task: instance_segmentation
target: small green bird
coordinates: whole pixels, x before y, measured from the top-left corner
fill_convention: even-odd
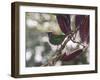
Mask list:
[[[48,35],[50,43],[54,45],[60,45],[63,41],[65,39],[65,35],[57,35],[52,33],[54,32],[48,32]]]

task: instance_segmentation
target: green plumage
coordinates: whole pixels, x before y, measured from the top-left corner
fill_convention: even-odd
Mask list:
[[[49,40],[51,44],[56,45],[60,45],[63,41],[65,39],[65,35],[56,35],[51,32],[48,32]]]

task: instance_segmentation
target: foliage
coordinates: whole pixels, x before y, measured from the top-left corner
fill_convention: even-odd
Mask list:
[[[67,65],[72,64],[70,65],[79,64],[85,64],[89,63],[88,58],[90,56],[86,56],[89,54],[88,47],[89,49],[89,16],[87,15],[83,15],[65,14],[54,14],[37,13],[27,12],[26,15],[26,53],[27,54],[29,55],[28,51],[30,51],[31,55],[28,59],[26,55],[26,65],[27,67],[38,66],[53,66],[58,64],[56,63],[60,61],[59,65]]]

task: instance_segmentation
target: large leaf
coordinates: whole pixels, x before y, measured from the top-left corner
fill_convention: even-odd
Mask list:
[[[71,30],[70,25],[70,15],[58,14],[56,15],[57,19],[57,20],[61,30],[62,30],[62,32],[66,34],[70,33]]]
[[[48,35],[50,43],[54,45],[58,45],[62,43],[65,37],[65,35],[56,35],[51,32],[48,32]]]
[[[82,20],[84,16],[85,15],[76,15],[76,16],[75,20],[76,18],[75,23],[76,27],[80,27]]]
[[[69,61],[74,59],[81,54],[83,50],[82,49],[78,49],[72,52],[67,55],[67,53],[64,53],[61,60],[64,61]]]
[[[82,42],[86,42],[87,44],[89,41],[89,16],[85,15],[77,15],[76,18],[76,27],[80,28],[79,29],[80,35]]]

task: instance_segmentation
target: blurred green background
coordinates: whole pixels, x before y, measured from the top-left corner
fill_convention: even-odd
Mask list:
[[[57,48],[57,46],[53,45],[49,42],[49,38],[48,37],[47,32],[53,32],[57,34],[62,34],[62,31],[60,29],[56,19],[56,16],[52,14],[40,13],[26,12],[25,16],[26,18],[26,54],[25,52],[26,56],[25,55],[26,59],[26,67],[40,66],[47,63],[47,61],[54,53],[55,55],[55,52]],[[84,54],[79,57],[81,58],[76,58],[75,60],[67,61],[61,61],[59,60],[56,64],[56,66],[65,65],[81,64],[85,64],[89,63],[89,59],[88,61],[89,56],[88,51],[84,52],[86,53],[84,56]],[[70,41],[69,41],[67,45],[64,50],[65,51],[68,53],[69,52],[78,48],[79,48],[79,45]],[[79,40],[79,36],[77,36],[78,41]]]

